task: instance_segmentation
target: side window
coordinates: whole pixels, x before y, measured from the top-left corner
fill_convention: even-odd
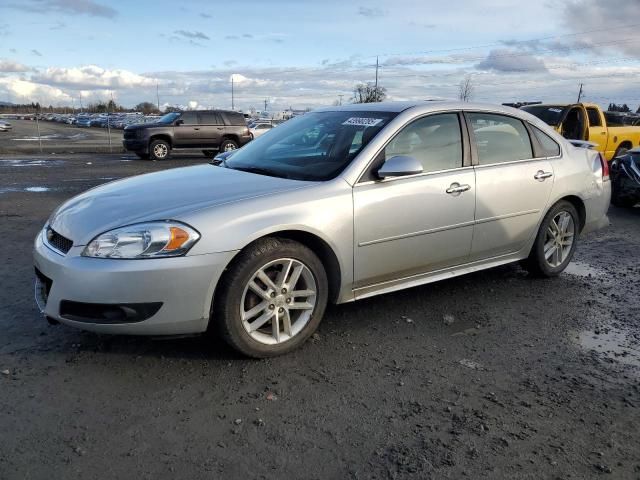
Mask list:
[[[421,162],[425,173],[462,167],[463,157],[461,130],[457,114],[453,113],[432,115],[416,120],[401,130],[385,148],[384,154],[386,160],[394,156],[401,155],[413,156]]]
[[[601,117],[599,112],[598,109],[591,107],[592,108],[587,108],[588,117],[589,121],[589,125],[592,127],[602,126]]]
[[[468,113],[475,140],[479,165],[507,162],[533,158],[531,142],[527,130],[520,120],[503,115],[487,113]]]
[[[541,156],[546,157],[554,157],[560,155],[560,146],[548,135],[536,127],[531,124],[531,127],[541,148]]]
[[[198,123],[197,114],[194,112],[184,112],[179,119],[183,121],[184,125],[197,125]]]
[[[223,124],[222,120],[217,113],[213,112],[200,112],[199,115],[199,123],[203,125],[219,125]]]

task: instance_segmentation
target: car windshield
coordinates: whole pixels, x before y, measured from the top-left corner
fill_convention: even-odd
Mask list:
[[[562,106],[558,106],[548,105],[544,106],[538,105],[528,106],[521,107],[521,109],[537,117],[546,123],[551,126],[555,126],[559,125],[566,107]]]
[[[155,121],[158,123],[166,124],[170,124],[174,122],[180,115],[180,113],[178,112],[173,112],[166,114]]]
[[[389,112],[350,111],[310,112],[309,113],[286,122],[265,136],[261,136],[245,146],[223,163],[225,167],[256,173],[299,180],[324,181],[336,177],[390,120],[398,114]]]

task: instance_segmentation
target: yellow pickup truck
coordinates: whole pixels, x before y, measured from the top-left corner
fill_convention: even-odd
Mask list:
[[[607,161],[625,153],[629,149],[640,146],[640,125],[635,126],[623,125],[619,122],[615,121],[615,117],[607,117],[608,112],[603,112],[597,104],[578,103],[576,104],[540,104],[523,106],[522,109],[536,116],[554,128],[567,139],[588,141],[597,144],[594,148],[602,153]]]

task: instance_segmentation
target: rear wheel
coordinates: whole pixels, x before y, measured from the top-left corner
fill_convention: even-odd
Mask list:
[[[579,230],[579,219],[576,209],[570,202],[560,201],[547,212],[541,224],[532,249],[528,258],[524,264],[526,269],[534,275],[545,277],[551,277],[559,275],[571,261],[576,247]]]
[[[328,297],[328,281],[323,265],[315,254],[307,247],[297,242],[282,238],[266,238],[257,241],[240,254],[226,273],[216,293],[212,317],[226,341],[233,347],[244,354],[252,357],[261,358],[284,354],[297,348],[316,330],[324,313]]]
[[[637,202],[638,204],[638,199],[621,195],[622,188],[618,179],[613,179],[612,186],[611,203],[617,207],[624,208],[628,208],[633,207]]]
[[[219,152],[222,152],[220,153],[231,151],[236,149],[239,147],[237,142],[231,139],[224,139],[221,143],[219,148]]]
[[[150,153],[150,158],[153,160],[164,160],[168,158],[170,151],[170,145],[166,141],[162,140],[155,140],[151,142],[149,149]]]

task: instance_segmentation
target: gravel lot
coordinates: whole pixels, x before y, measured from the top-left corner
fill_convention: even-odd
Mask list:
[[[203,156],[183,156],[164,163],[139,161],[128,155],[60,155],[40,157],[0,156],[0,233],[4,241],[0,304],[0,479],[177,478],[354,478],[603,478],[640,479],[640,209],[610,211],[612,227],[582,239],[570,270],[555,280],[531,280],[517,264],[329,309],[317,335],[300,350],[280,358],[257,361],[239,357],[220,342],[199,337],[167,340],[100,336],[61,326],[49,326],[38,313],[33,300],[31,252],[32,241],[54,207],[71,196],[110,179],[203,162]]]
[[[109,144],[109,131],[105,128],[81,128],[71,125],[49,121],[39,121],[42,150],[44,154],[56,153],[101,152],[124,152],[122,145],[123,134],[121,130],[111,129],[111,148]],[[6,119],[12,126],[12,130],[8,132],[0,132],[0,154],[36,154],[40,152],[37,125],[35,121]]]

